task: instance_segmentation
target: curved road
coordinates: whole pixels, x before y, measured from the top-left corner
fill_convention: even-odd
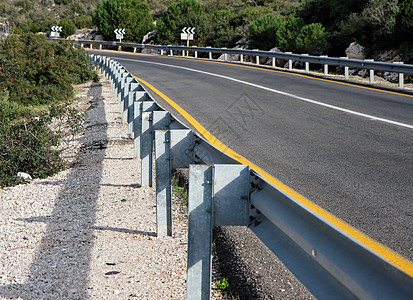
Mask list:
[[[286,72],[254,67],[178,58],[126,54],[106,52],[102,54],[118,59],[132,74],[150,83],[182,107],[209,131],[226,145],[329,212],[410,260],[413,260],[413,96],[369,88]],[[175,111],[153,93],[158,102],[177,116]]]

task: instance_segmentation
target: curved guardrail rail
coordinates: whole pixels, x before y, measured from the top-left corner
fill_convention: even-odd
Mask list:
[[[117,61],[107,57],[91,55],[91,59],[95,66],[108,77],[118,98],[124,121],[128,123],[128,131],[134,135],[135,155],[140,158],[142,185],[152,185],[152,162],[153,153],[155,158],[157,227],[157,236],[172,235],[171,198],[171,168],[189,168],[188,241],[187,280],[187,299],[210,299],[212,236],[212,226],[248,226],[284,263],[311,292],[319,299],[413,299],[413,263],[406,261],[392,261],[377,254],[351,235],[315,212],[284,190],[265,179],[263,175],[222,152],[203,137],[186,127],[156,103],[142,84]]]
[[[197,58],[199,53],[209,53],[209,59],[212,59],[212,54],[235,54],[240,55],[240,62],[244,62],[244,56],[248,56],[255,57],[256,64],[260,64],[258,58],[263,57],[272,58],[272,66],[275,67],[275,59],[281,59],[288,60],[288,67],[291,71],[293,67],[293,61],[305,62],[305,71],[309,73],[309,65],[310,63],[323,65],[324,74],[328,75],[328,65],[340,66],[344,67],[344,78],[349,79],[349,68],[364,69],[369,70],[370,83],[374,83],[374,71],[379,71],[399,73],[399,87],[404,88],[404,74],[413,74],[413,65],[407,64],[400,62],[389,63],[370,60],[357,60],[344,57],[339,58],[323,56],[315,56],[303,54],[297,54],[282,52],[275,52],[256,50],[251,50],[224,48],[200,47],[189,47],[183,46],[161,45],[140,44],[130,43],[123,43],[108,41],[82,40],[76,40],[75,42],[82,45],[89,45],[90,49],[97,46],[100,50],[104,46],[116,47],[120,50],[123,48],[132,48],[135,53],[139,49],[151,49],[159,51],[163,54],[173,55],[173,51],[181,51],[183,56],[190,52],[194,52],[194,57]]]

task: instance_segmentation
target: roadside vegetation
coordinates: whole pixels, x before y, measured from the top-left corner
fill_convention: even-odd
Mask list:
[[[19,34],[26,32],[50,32],[50,26],[59,25],[63,27],[63,37],[70,36],[76,29],[87,28],[99,29],[100,33],[107,39],[114,40],[115,36],[113,32],[115,28],[126,28],[126,33],[123,40],[127,42],[140,42],[149,31],[156,30],[151,41],[155,43],[170,44],[182,44],[180,33],[183,27],[196,27],[194,45],[220,47],[247,47],[253,49],[269,50],[275,47],[282,51],[313,54],[325,54],[335,56],[343,56],[346,48],[353,42],[357,42],[366,48],[367,55],[372,56],[380,52],[391,50],[399,52],[402,59],[407,63],[413,63],[413,0],[276,0],[170,0],[166,1],[154,0],[62,0],[32,1],[26,0],[12,1],[0,0],[0,15],[10,22],[12,31]]]
[[[17,184],[22,180],[16,173],[21,172],[29,173],[33,178],[45,178],[63,169],[64,163],[57,148],[63,133],[63,127],[69,134],[74,134],[81,129],[83,117],[79,112],[69,106],[74,94],[72,85],[93,79],[95,75],[87,57],[83,50],[76,48],[69,42],[58,43],[48,40],[43,36],[29,33],[21,36],[13,35],[0,41],[0,183],[1,187]]]

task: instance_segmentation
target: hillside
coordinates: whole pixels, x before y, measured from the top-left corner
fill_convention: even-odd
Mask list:
[[[113,28],[127,28],[127,33],[123,41],[140,42],[147,31],[156,30],[157,34],[153,42],[176,44],[180,43],[179,33],[183,26],[193,26],[197,28],[195,44],[202,46],[234,47],[238,41],[247,46],[267,50],[276,47],[283,51],[342,56],[350,43],[357,42],[365,47],[365,55],[376,58],[385,51],[392,51],[399,54],[399,58],[407,62],[413,62],[413,0],[223,0],[166,0],[109,0],[118,13],[107,20],[102,20],[99,14],[92,18],[92,14],[100,7],[98,0],[20,0],[16,1],[0,0],[0,23],[10,22],[9,31],[13,33],[34,32],[49,32],[51,27],[59,24],[65,28],[64,37],[73,34],[75,29],[99,27],[106,39],[114,39]],[[135,12],[143,8],[137,21],[132,22],[134,9],[122,11],[122,7],[135,6]],[[122,18],[122,12],[128,13]],[[150,24],[156,20],[156,26]],[[0,31],[5,27],[0,24]],[[145,20],[145,24],[141,23],[141,19]],[[146,9],[149,15],[145,17]]]

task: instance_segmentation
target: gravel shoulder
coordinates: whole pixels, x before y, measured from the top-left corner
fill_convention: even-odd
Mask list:
[[[80,92],[74,106],[87,114],[84,132],[73,140],[62,155],[68,164],[68,169],[48,178],[0,190],[0,299],[186,299],[187,215],[176,197],[173,201],[173,237],[156,237],[155,188],[140,187],[139,160],[133,157],[133,141],[127,134],[127,125],[122,122],[119,105],[107,80],[101,76],[99,81],[76,86]],[[211,299],[312,299],[311,295],[268,249],[246,228],[215,228],[215,252]],[[215,281],[223,277],[228,278],[230,290],[222,293],[215,285]]]
[[[176,205],[173,213],[174,233],[172,237],[156,238],[155,192],[153,188],[139,187],[138,160],[133,157],[133,142],[127,135],[127,125],[122,123],[119,106],[108,81],[102,77],[99,82],[85,84],[77,87],[81,91],[76,106],[87,113],[86,130],[72,142],[71,149],[63,153],[70,165],[66,170],[48,178],[0,190],[0,299],[185,299],[187,241],[186,217]]]

